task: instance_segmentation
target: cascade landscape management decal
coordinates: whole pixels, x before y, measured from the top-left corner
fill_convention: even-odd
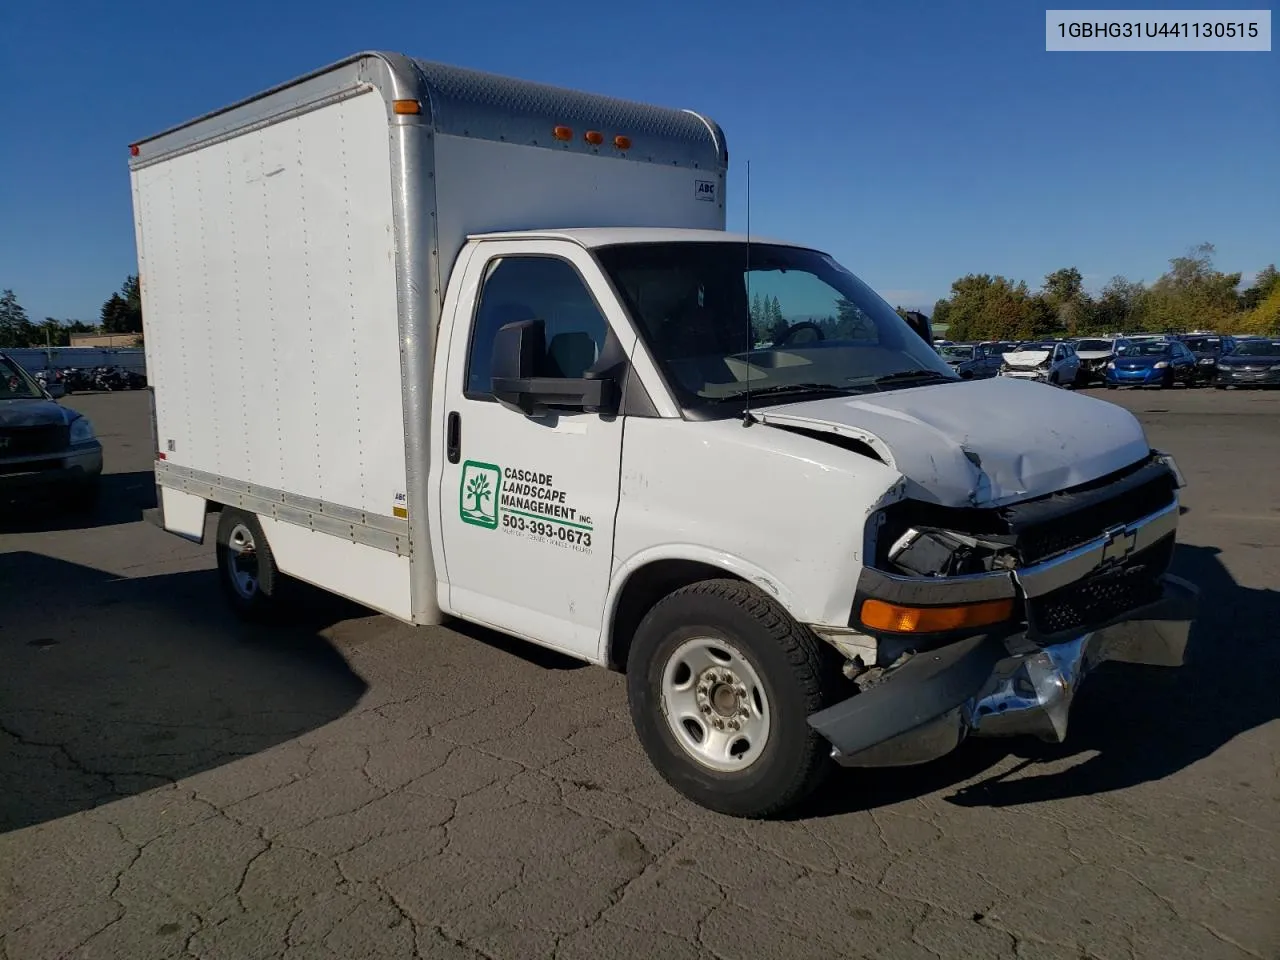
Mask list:
[[[464,523],[491,530],[501,529],[505,533],[548,545],[590,554],[592,547],[592,519],[574,506],[566,491],[556,486],[553,475],[547,472],[501,467],[495,464],[469,460],[462,465],[459,489],[459,516]]]

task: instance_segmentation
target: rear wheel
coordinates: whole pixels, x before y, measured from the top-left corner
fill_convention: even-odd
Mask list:
[[[221,512],[217,531],[216,546],[218,568],[223,591],[236,614],[246,620],[260,622],[268,619],[279,609],[281,589],[284,579],[277,566],[258,519],[253,514],[225,507]]]
[[[775,600],[753,587],[736,580],[710,580],[678,589],[655,605],[638,627],[628,658],[627,682],[630,711],[639,739],[655,768],[675,789],[703,807],[738,817],[769,817],[796,806],[816,789],[830,769],[830,745],[807,725],[807,717],[839,696],[841,679],[832,655],[810,631],[795,622]]]

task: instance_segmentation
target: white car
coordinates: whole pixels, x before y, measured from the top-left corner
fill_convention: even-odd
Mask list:
[[[1080,359],[1071,343],[1063,341],[1039,341],[1020,344],[1016,350],[1003,355],[1004,360],[999,376],[1031,380],[1057,386],[1072,387],[1076,385],[1080,369]]]
[[[1105,381],[1106,365],[1118,354],[1123,353],[1130,342],[1121,336],[1078,339],[1073,345],[1080,362],[1080,371],[1077,383],[1082,386],[1095,381],[1100,382]]]

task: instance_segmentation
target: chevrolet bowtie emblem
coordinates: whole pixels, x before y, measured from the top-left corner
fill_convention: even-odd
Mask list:
[[[1137,535],[1136,531],[1123,527],[1118,527],[1107,530],[1100,566],[1122,561],[1134,552],[1136,548]]]

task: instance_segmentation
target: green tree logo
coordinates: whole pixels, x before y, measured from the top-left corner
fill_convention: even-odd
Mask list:
[[[483,512],[483,504],[485,500],[490,498],[492,494],[488,477],[482,474],[476,474],[468,481],[466,493],[468,498],[474,502],[474,512]]]
[[[498,526],[498,501],[501,483],[501,469],[496,465],[467,460],[463,465],[459,490],[459,515],[463,522],[491,529]]]

